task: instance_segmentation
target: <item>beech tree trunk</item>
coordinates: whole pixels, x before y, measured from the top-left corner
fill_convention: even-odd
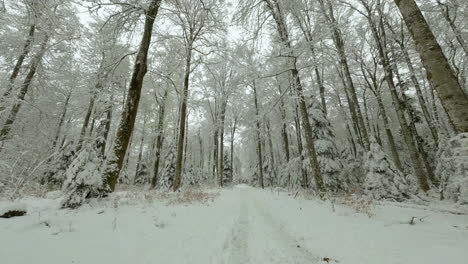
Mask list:
[[[151,41],[154,22],[162,0],[152,0],[150,3],[146,13],[143,36],[140,45],[135,62],[131,79],[128,90],[128,94],[117,131],[117,134],[114,141],[113,153],[109,157],[107,161],[107,166],[103,176],[105,190],[107,191],[114,192],[124,160],[134,126],[139,104],[144,77],[147,71],[147,62],[148,52]]]
[[[419,8],[414,0],[394,0],[399,9],[415,43],[416,49],[420,56],[422,63],[426,70],[428,80],[433,83],[442,104],[447,113],[452,124],[457,132],[468,132],[468,97],[459,83],[457,78],[442,50]]]

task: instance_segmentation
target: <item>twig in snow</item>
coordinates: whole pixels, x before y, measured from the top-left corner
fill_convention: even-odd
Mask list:
[[[339,263],[339,262],[338,260],[327,257],[323,257],[325,258],[322,258],[322,262],[323,261],[327,263],[336,262],[334,263]]]

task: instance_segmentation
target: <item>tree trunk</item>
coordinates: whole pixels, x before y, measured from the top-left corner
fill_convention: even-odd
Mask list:
[[[109,102],[107,102],[107,103],[105,111],[105,117],[104,121],[101,121],[104,123],[103,142],[102,152],[102,156],[104,156],[106,150],[109,134],[111,125],[112,117],[112,113],[113,109],[112,105],[113,97],[112,95]]]
[[[234,168],[233,164],[234,164],[233,160],[234,156],[234,139],[236,131],[238,119],[238,115],[234,117],[234,122],[231,129],[230,149],[230,159],[231,167],[230,176],[232,181],[234,179],[233,174]]]
[[[368,16],[367,18],[379,55],[385,75],[385,79],[390,90],[393,101],[404,139],[407,145],[414,171],[419,183],[420,188],[425,192],[430,189],[425,172],[424,172],[412,132],[406,120],[404,109],[397,92],[395,84],[394,85],[392,66],[390,62],[386,48],[385,38],[384,36],[380,36],[373,20]]]
[[[438,146],[439,137],[438,136],[438,132],[435,126],[428,109],[426,101],[422,92],[422,90],[418,80],[410,57],[406,48],[403,39],[400,43],[401,50],[403,54],[406,64],[409,70],[411,80],[415,88],[418,99],[420,105],[427,124],[434,140],[436,146]]]
[[[290,153],[289,142],[286,117],[286,112],[284,104],[283,96],[283,92],[280,85],[278,85],[279,92],[280,96],[280,106],[279,104],[280,109],[282,125],[281,134],[282,134],[282,138],[286,164],[288,164],[290,160]],[[289,172],[288,173],[287,184],[288,188],[291,184],[291,176]]]
[[[88,107],[83,123],[80,134],[79,140],[77,146],[77,150],[81,149],[83,142],[85,138],[87,129],[88,129],[92,114],[94,108],[96,93],[93,93],[91,96]]]
[[[146,125],[147,119],[146,121],[146,116],[143,117],[144,121],[143,124],[142,133],[140,141],[139,152],[137,160],[137,164],[135,172],[134,180],[134,184],[135,184],[140,172],[141,166],[141,160],[142,162],[144,144],[145,136]]]
[[[28,37],[27,38],[23,47],[22,52],[18,58],[11,75],[10,74],[9,80],[6,91],[3,94],[3,98],[4,98],[8,97],[11,93],[13,89],[15,81],[23,64],[24,60],[29,53],[31,49],[31,45],[34,39],[35,32],[36,28],[36,24],[32,24],[29,29]],[[0,111],[2,110],[2,106],[0,106]]]
[[[187,105],[188,91],[190,78],[191,68],[192,50],[192,46],[190,43],[187,49],[187,54],[185,70],[184,85],[183,93],[181,97],[181,105],[179,131],[178,140],[176,161],[175,176],[173,187],[173,191],[177,191],[180,187],[182,182],[182,177],[184,146],[185,137],[186,131],[185,132],[186,127],[185,125],[187,117]]]
[[[188,123],[189,113],[187,113],[186,118],[185,124],[185,128],[186,134],[184,144],[183,161],[183,163],[182,167],[185,167],[186,161],[188,154],[187,156],[188,150]]]
[[[442,14],[445,19],[449,24],[456,38],[463,50],[466,56],[468,57],[468,46],[465,41],[462,35],[462,32],[460,31],[455,23],[454,18],[453,20],[450,16],[450,10],[446,3],[445,5],[438,0],[437,0],[437,4],[438,4],[442,12]]]
[[[433,83],[441,102],[457,132],[468,132],[468,98],[461,86],[448,61],[419,8],[414,0],[394,0],[399,9],[415,43],[416,48],[421,58],[422,63],[426,70],[428,80]]]
[[[57,128],[52,146],[52,149],[55,149],[56,145],[57,146],[61,132],[62,127],[67,113],[69,101],[72,93],[70,91],[67,96],[65,100],[62,112]]]
[[[352,153],[355,157],[357,154],[357,150],[355,141],[351,130],[349,125],[347,121],[348,117],[346,114],[345,110],[340,97],[339,94],[336,94],[337,102],[338,100],[339,111],[342,116],[342,117],[345,122],[346,129],[348,133],[349,137],[348,141],[350,142],[352,150]]]
[[[307,148],[309,153],[309,157],[317,189],[320,194],[326,191],[323,183],[323,179],[321,174],[316,152],[315,147],[315,143],[312,134],[312,128],[310,122],[304,95],[303,89],[297,68],[296,61],[297,59],[290,54],[289,63],[288,63],[291,68],[291,73],[292,79],[296,93],[299,99],[299,106],[301,113],[302,121],[306,139]],[[283,43],[288,50],[292,52],[289,36],[282,12],[278,0],[264,0],[270,10],[273,17],[276,23],[277,29]]]
[[[319,88],[320,97],[321,99],[322,109],[326,117],[327,115],[327,108],[325,96],[325,89],[323,81],[318,67],[314,47],[312,43],[313,40],[312,33],[308,27],[308,29],[300,27],[302,29],[305,39],[310,43],[309,48],[310,48],[314,63],[314,70],[316,77],[317,84]]]
[[[354,105],[350,98],[348,90],[348,85],[344,76],[344,73],[342,73],[342,69],[337,69],[343,86],[343,90],[346,98],[346,102],[348,103],[348,107],[350,112],[353,129],[357,139],[357,141],[361,147],[362,145],[363,149],[365,149],[365,145],[362,134],[359,128],[359,123],[357,119],[357,115],[353,115],[353,109]]]
[[[155,150],[155,160],[153,168],[153,176],[151,180],[151,189],[152,189],[156,188],[158,181],[158,176],[161,157],[161,153],[164,141],[164,126],[166,107],[166,102],[168,95],[168,89],[166,88],[164,92],[163,100],[159,106],[158,121],[157,131],[156,132],[157,134]]]
[[[430,163],[428,157],[427,153],[424,148],[422,139],[419,135],[415,124],[416,122],[416,118],[414,115],[414,110],[411,105],[408,104],[409,100],[406,95],[402,89],[401,93],[403,101],[406,105],[407,114],[409,118],[409,127],[415,139],[415,142],[422,160],[426,169],[427,175],[429,179],[432,183],[437,185],[437,181]],[[393,65],[394,71],[398,81],[402,88],[403,82],[399,73],[398,69],[394,63]]]
[[[273,172],[274,180],[275,181],[277,181],[278,177],[275,161],[273,145],[271,133],[271,129],[270,122],[268,119],[266,122],[266,129],[268,141],[270,158],[271,160],[271,164],[270,164],[272,172]]]
[[[218,164],[217,160],[218,154],[218,142],[219,144],[218,138],[218,134],[219,132],[217,123],[217,119],[216,117],[214,127],[215,125],[213,136],[213,153],[212,174],[214,181],[216,178],[216,176],[218,172]]]
[[[205,165],[204,160],[204,155],[203,138],[201,136],[201,132],[199,127],[198,135],[199,147],[199,165],[202,172],[204,172]]]
[[[122,168],[125,155],[134,126],[139,104],[144,77],[147,71],[147,62],[148,52],[151,41],[153,26],[161,1],[162,0],[152,0],[146,12],[146,15],[143,35],[135,62],[132,77],[129,85],[127,99],[123,110],[118,128],[116,137],[114,141],[113,153],[108,160],[106,170],[103,175],[104,187],[107,191],[113,192],[119,177],[120,172]]]
[[[382,98],[381,92],[377,82],[377,77],[369,72],[367,73],[372,76],[368,77],[365,70],[361,64],[361,69],[365,80],[367,84],[371,89],[376,97],[383,123],[388,143],[392,156],[394,162],[396,166],[400,171],[404,171],[398,151],[396,145],[393,134],[390,128],[389,120],[387,114]]]
[[[225,122],[226,102],[222,102],[222,106],[220,118],[220,125],[219,129],[220,133],[219,140],[219,153],[218,158],[219,162],[219,172],[218,170],[219,184],[221,186],[223,186],[223,182],[224,164],[224,136]]]
[[[261,139],[260,128],[261,130],[259,111],[257,92],[255,81],[253,81],[253,87],[252,85],[253,90],[254,98],[256,126],[257,146],[258,163],[259,173],[259,183],[261,188],[264,189],[263,162],[263,157]]]
[[[319,0],[322,10],[332,28],[333,33],[333,37],[334,43],[338,51],[338,54],[340,58],[340,63],[343,69],[345,78],[347,84],[346,86],[349,90],[351,97],[350,108],[353,119],[357,120],[358,128],[362,136],[364,143],[365,150],[369,150],[369,138],[366,126],[365,127],[363,116],[360,108],[358,99],[356,91],[349,67],[348,60],[346,54],[344,41],[333,12],[333,8],[329,0],[327,0],[328,14],[322,0]]]
[[[14,103],[6,120],[0,132],[0,153],[3,147],[2,145],[5,140],[9,135],[11,131],[12,126],[16,120],[16,117],[20,109],[34,77],[36,73],[38,67],[46,51],[47,45],[49,38],[47,34],[42,41],[40,50],[35,55],[32,60],[30,68],[26,77],[25,78]]]

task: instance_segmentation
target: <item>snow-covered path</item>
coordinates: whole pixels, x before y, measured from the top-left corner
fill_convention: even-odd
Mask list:
[[[259,199],[254,190],[250,188],[243,188],[237,190],[238,217],[231,229],[229,236],[227,236],[224,244],[223,253],[224,259],[219,263],[319,263],[320,257],[310,252],[301,246],[299,241],[284,229],[284,223],[276,221],[274,217],[268,212],[269,201]]]
[[[142,200],[136,203],[126,203],[125,199],[104,203],[95,203],[73,211],[57,209],[58,200],[24,200],[30,211],[27,216],[10,219],[0,219],[0,263],[11,264],[41,263],[48,264],[81,263],[119,264],[137,263],[246,263],[258,264],[267,263],[326,263],[323,258],[331,258],[330,263],[337,261],[341,264],[396,264],[401,263],[418,264],[465,263],[468,258],[468,216],[436,212],[427,208],[403,208],[394,204],[379,205],[372,218],[354,212],[349,208],[337,205],[333,211],[330,202],[294,198],[286,193],[240,186],[230,189],[222,190],[220,196],[208,205],[199,204],[189,205],[167,205],[163,202],[153,202]],[[414,225],[404,224],[413,216],[425,218]]]

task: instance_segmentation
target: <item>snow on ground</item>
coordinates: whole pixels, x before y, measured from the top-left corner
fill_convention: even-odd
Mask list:
[[[451,214],[421,206],[411,206],[393,203],[386,203],[376,208],[372,217],[355,213],[351,208],[337,205],[333,206],[329,201],[309,200],[293,196],[281,191],[261,190],[245,186],[240,186],[220,191],[219,196],[209,203],[181,204],[168,204],[167,200],[140,199],[136,202],[126,198],[129,193],[117,193],[109,201],[93,202],[76,210],[58,210],[59,201],[54,194],[47,199],[28,198],[20,201],[28,206],[28,216],[0,220],[0,263],[11,264],[35,263],[39,264],[92,263],[110,264],[147,263],[250,263],[254,264],[271,263],[326,263],[324,257],[331,263],[350,264],[417,264],[468,263],[468,216]],[[414,225],[407,224],[413,216],[417,218]]]

